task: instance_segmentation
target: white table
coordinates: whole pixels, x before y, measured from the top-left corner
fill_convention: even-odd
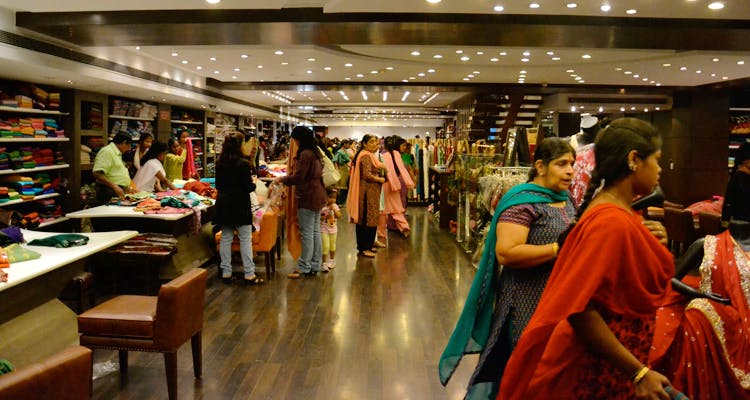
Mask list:
[[[165,221],[176,221],[193,215],[194,211],[190,208],[188,212],[181,214],[145,214],[142,212],[133,210],[135,207],[111,205],[104,205],[65,214],[66,217],[75,219],[92,218],[141,218]]]
[[[39,259],[14,263],[5,271],[9,274],[7,283],[0,283],[0,355],[9,360],[17,367],[28,365],[46,358],[68,346],[78,344],[78,339],[76,315],[57,298],[64,287],[77,274],[85,270],[85,259],[89,256],[136,236],[137,231],[118,231],[84,234],[90,238],[86,245],[67,248],[21,245],[42,255]],[[52,236],[60,233],[21,230],[26,241]]]

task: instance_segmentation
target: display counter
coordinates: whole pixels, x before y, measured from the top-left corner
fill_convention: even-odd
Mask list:
[[[90,256],[135,236],[137,231],[119,231],[115,232],[85,233],[90,239],[86,245],[67,248],[21,245],[42,255],[38,259],[14,263],[5,270],[8,274],[8,281],[0,284],[0,357],[11,361],[15,367],[21,367],[44,359],[68,346],[78,344],[76,315],[56,298],[73,277],[86,269],[86,259]],[[50,237],[59,233],[21,230],[26,241]]]
[[[192,209],[182,214],[146,214],[135,210],[131,207],[112,205],[103,205],[66,214],[68,218],[80,220],[89,219],[94,232],[102,232],[122,230],[136,230],[142,233],[161,233],[174,235],[178,240],[177,251],[170,261],[164,264],[159,272],[159,277],[166,280],[175,278],[191,268],[199,267],[214,257],[214,251],[212,245],[213,238],[210,231],[210,226],[202,225],[202,229],[196,232],[195,228],[199,223],[204,224],[210,221],[214,206],[199,205],[198,209],[201,213],[200,222]]]

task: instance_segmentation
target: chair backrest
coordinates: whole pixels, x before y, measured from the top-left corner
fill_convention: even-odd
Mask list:
[[[205,294],[207,275],[207,270],[200,268],[195,268],[161,286],[158,294],[157,307],[154,325],[154,339],[156,343],[163,347],[176,350],[191,337],[202,329],[205,301]]]
[[[693,219],[692,212],[688,210],[683,210],[670,207],[664,207],[664,225],[667,231],[668,237],[671,244],[671,249],[675,255],[680,255],[689,244],[696,240],[696,234]]]
[[[698,214],[699,222],[700,236],[711,235],[715,235],[721,233],[724,229],[721,225],[721,215],[719,214],[708,212],[701,212]]]
[[[4,375],[0,376],[0,399],[31,400],[53,399],[60,400],[78,400],[90,398],[92,379],[92,350],[82,346],[74,346],[61,351],[40,362],[20,368]]]
[[[258,242],[257,240],[257,245],[254,243],[253,251],[262,252],[270,251],[276,243],[276,240],[278,231],[279,217],[277,213],[272,210],[268,210],[263,216],[261,221]]]

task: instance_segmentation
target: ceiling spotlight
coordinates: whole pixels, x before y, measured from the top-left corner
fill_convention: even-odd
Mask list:
[[[500,5],[497,5],[493,7],[494,11],[499,12],[500,12],[504,11],[504,7]]]
[[[607,3],[605,3],[600,6],[600,10],[603,12],[609,12],[611,10],[611,6]]]
[[[586,59],[590,59],[591,57],[591,55],[587,54],[585,54],[581,56],[582,58]]]
[[[411,54],[413,56],[418,56],[422,54],[420,52],[415,50],[416,51],[412,51]]]
[[[530,60],[527,58],[522,58],[521,61],[523,62],[527,62]]]
[[[283,51],[279,50],[278,50],[274,52],[274,54],[279,55],[283,55],[284,53]]]
[[[135,49],[137,50],[141,50],[141,47],[140,46],[136,46]]]
[[[546,54],[551,56],[555,54],[553,53],[555,52],[549,51],[547,52],[546,53]]]
[[[246,59],[249,57],[247,54],[243,54],[242,53],[241,58]]]
[[[184,64],[188,64],[188,61],[186,60],[182,60],[181,63]]]
[[[231,76],[233,77],[231,78],[236,80],[237,78],[237,76]]]
[[[378,71],[377,70],[373,70],[369,72],[372,74],[378,74]]]
[[[327,66],[323,68],[325,71],[331,71],[332,69],[332,67],[328,66]]]
[[[206,0],[207,3],[212,4],[217,4],[222,0]]]
[[[743,65],[746,63],[743,61],[738,61],[737,64],[739,65]]]
[[[393,66],[390,66],[386,67],[386,70],[390,70],[388,71],[394,70],[394,67]]]
[[[719,1],[711,3],[708,6],[709,9],[714,10],[719,10],[724,8],[724,3],[722,2],[717,2]]]
[[[476,76],[472,74],[470,74],[466,76],[469,78],[473,78]]]
[[[697,75],[698,74],[701,74],[703,72],[700,70],[696,70]]]
[[[346,67],[351,67],[354,65],[350,63],[347,63],[343,65]]]
[[[435,54],[433,57],[433,58],[438,59],[444,58],[443,57],[443,56],[439,54]]]
[[[499,60],[500,59],[494,57],[489,60],[492,62],[498,62]]]
[[[507,54],[507,52],[503,51],[504,52],[500,52],[499,55],[504,56],[508,55]]]
[[[567,8],[572,9],[577,7],[577,4],[575,3],[568,3],[566,6]]]
[[[626,14],[632,15],[637,13],[637,10],[633,9],[628,9],[627,11],[626,9]]]
[[[533,3],[529,4],[529,7],[533,9],[536,9],[540,7],[541,6],[537,3]]]
[[[443,0],[425,0],[429,3],[432,4],[436,4],[441,2]]]
[[[171,56],[176,57],[180,54],[176,52],[172,52],[171,55]]]
[[[712,61],[715,62],[719,62],[719,58],[713,58]]]
[[[311,70],[307,70],[306,72],[307,74],[311,74],[314,72]]]
[[[551,60],[556,61],[562,60],[560,59],[562,58],[555,56],[557,57],[552,57]]]
[[[364,76],[364,75],[360,73],[361,74],[357,74],[356,77],[361,78],[365,77]]]
[[[464,61],[469,61],[470,59],[470,57],[466,56],[462,56],[460,59],[460,60],[466,62]]]
[[[577,110],[576,106],[571,106],[571,112],[575,112]]]
[[[202,66],[196,66],[197,71],[198,70],[202,70]]]
[[[604,108],[600,106],[598,109],[598,112],[601,113],[604,111]]]
[[[262,69],[263,67],[263,65],[257,65],[258,70],[259,69]]]
[[[477,50],[476,55],[484,55],[484,52],[482,51],[478,51]]]
[[[221,73],[217,70],[214,70],[213,72],[214,74],[218,74]]]
[[[216,61],[216,57],[210,57],[209,60],[212,61]]]
[[[455,53],[458,54],[462,54],[463,52],[463,50],[456,50]]]
[[[287,65],[290,63],[286,62],[281,62],[281,65]]]
[[[311,62],[315,62],[317,60],[314,58],[308,58],[307,61]]]
[[[624,106],[623,108],[622,106],[620,109],[621,112],[624,112],[625,110]]]
[[[669,67],[672,65],[669,63],[665,63],[661,65],[664,67]]]
[[[431,68],[426,71],[429,73],[434,73],[435,71],[436,70]]]
[[[567,71],[566,69],[566,73],[572,73],[576,72],[572,69],[568,69]]]
[[[528,56],[526,57],[530,56],[530,52],[529,51],[525,51],[521,54],[524,56]]]
[[[683,66],[684,67],[680,67],[680,71],[684,71],[688,69],[687,68]]]

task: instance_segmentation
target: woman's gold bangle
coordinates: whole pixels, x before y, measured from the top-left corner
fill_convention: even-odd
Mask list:
[[[559,244],[557,242],[553,242],[552,244],[554,256],[555,255],[556,257],[559,251]]]
[[[645,376],[650,370],[647,366],[643,366],[634,376],[632,379],[634,385],[638,385],[639,383]]]

